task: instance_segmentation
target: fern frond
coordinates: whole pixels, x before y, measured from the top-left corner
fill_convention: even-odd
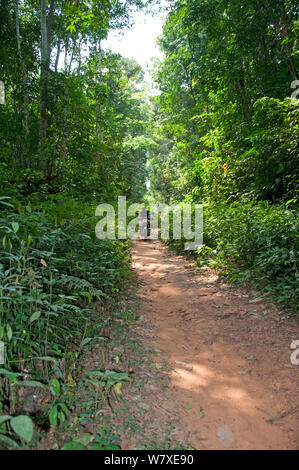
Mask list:
[[[62,275],[60,281],[62,285],[62,286],[67,287],[70,291],[78,293],[84,293],[84,291],[89,293],[92,297],[97,299],[100,300],[101,298],[106,296],[106,294],[99,289],[95,288],[90,282],[84,279],[74,276],[66,275]]]

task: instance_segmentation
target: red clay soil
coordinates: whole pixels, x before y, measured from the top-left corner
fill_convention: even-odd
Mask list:
[[[257,293],[251,290],[232,287],[222,281],[211,271],[199,272],[194,263],[181,256],[176,255],[158,241],[135,241],[132,250],[133,268],[137,274],[141,321],[136,326],[144,347],[153,350],[157,373],[167,375],[169,380],[167,389],[157,387],[157,382],[141,391],[140,399],[149,410],[144,419],[150,419],[144,425],[158,424],[175,419],[178,440],[197,449],[297,449],[299,433],[298,418],[299,411],[298,382],[299,365],[291,364],[291,342],[299,339],[298,321],[279,310],[265,298],[259,301]]]

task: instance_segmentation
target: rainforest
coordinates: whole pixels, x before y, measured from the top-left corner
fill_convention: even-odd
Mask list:
[[[177,450],[186,452],[204,449],[296,449],[298,445],[297,349],[299,345],[298,306],[299,33],[298,2],[288,0],[0,0],[0,450]],[[151,205],[191,206],[193,216],[197,205],[203,209],[203,243],[195,250],[186,252],[184,236],[131,239],[118,223],[123,215],[117,210],[120,197],[126,201],[124,210],[135,203],[150,211]],[[96,210],[102,204],[115,208],[117,236],[99,239],[95,231],[100,215]],[[136,34],[127,49],[126,41],[130,34]],[[123,42],[121,53],[114,45]]]

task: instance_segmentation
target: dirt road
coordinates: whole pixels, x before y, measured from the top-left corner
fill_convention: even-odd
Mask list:
[[[177,440],[198,449],[298,449],[298,416],[299,412],[298,379],[299,365],[292,365],[290,360],[291,350],[290,345],[293,340],[299,339],[298,322],[284,313],[279,314],[276,308],[265,300],[256,299],[257,294],[252,291],[232,287],[219,280],[216,274],[208,271],[203,274],[198,272],[195,265],[184,257],[175,255],[158,241],[135,241],[132,252],[133,268],[136,272],[139,286],[138,295],[140,302],[140,320],[136,327],[144,348],[150,348],[157,373],[168,377],[168,387],[160,386],[153,374],[149,374],[152,378],[141,393],[140,399],[148,411],[144,419],[144,426],[153,429],[170,420],[175,423]],[[278,417],[286,411],[286,416]]]

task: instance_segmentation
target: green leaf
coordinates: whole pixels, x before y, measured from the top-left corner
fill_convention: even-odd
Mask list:
[[[15,384],[20,386],[37,387],[43,387],[44,385],[44,384],[38,381],[30,380],[25,380],[27,381],[18,382]]]
[[[33,313],[30,317],[30,322],[29,322],[30,324],[38,319],[41,315],[41,311],[37,311]]]
[[[4,415],[0,416],[0,424],[1,424],[10,419],[11,419],[11,416],[9,415]]]
[[[49,383],[50,389],[53,395],[59,395],[60,393],[60,384],[58,380],[54,378],[52,379],[51,379]]]
[[[61,424],[62,423],[66,420],[66,417],[63,411],[59,411],[58,414],[58,418]]]
[[[61,379],[63,378],[63,375],[59,367],[59,361],[56,361],[53,365],[53,370],[56,376]]]
[[[85,374],[89,376],[98,376],[102,377],[104,374],[104,372],[98,371],[87,371]]]
[[[17,233],[19,229],[19,224],[17,222],[13,222],[11,223],[14,233]]]
[[[75,440],[73,441],[81,443],[83,445],[88,445],[90,441],[91,441],[93,437],[92,434],[88,433],[83,433],[73,439]]]
[[[66,443],[61,447],[61,450],[87,450],[86,447],[79,442],[71,441],[70,441]]]
[[[68,415],[69,411],[65,404],[63,403],[59,403],[60,408],[61,408],[65,415]]]
[[[8,323],[6,327],[8,341],[11,341],[13,334],[12,329]]]
[[[26,375],[22,373],[17,373],[1,368],[0,369],[0,374],[1,374],[14,378],[21,376],[22,376]]]
[[[32,438],[33,434],[33,424],[32,420],[28,416],[22,415],[21,415],[11,419],[10,423],[12,428],[15,432],[20,437],[28,442],[30,442]]]
[[[0,442],[2,442],[6,444],[7,446],[8,447],[16,449],[19,448],[19,445],[12,439],[4,435],[0,434]]]
[[[80,347],[82,348],[92,340],[94,338],[86,338],[81,342]]]
[[[55,427],[57,426],[57,420],[58,410],[56,405],[54,406],[53,406],[49,414],[49,420],[51,425]]]

